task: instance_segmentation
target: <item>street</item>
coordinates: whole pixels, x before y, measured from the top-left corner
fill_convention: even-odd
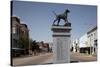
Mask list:
[[[20,66],[29,65],[33,65],[42,64],[51,63],[52,59],[52,55],[53,57],[52,53],[47,53],[43,54],[36,56],[25,57],[19,58],[13,58],[13,66]]]
[[[13,66],[18,66],[31,65],[44,64],[48,64],[52,63],[53,59],[53,53],[44,53],[46,54],[41,54],[37,56],[33,56],[35,55],[25,57],[13,58]],[[96,56],[93,56],[84,54],[71,52],[70,57],[71,64],[72,63],[79,62],[83,62],[96,61],[97,60]]]
[[[71,61],[75,62],[73,61],[78,62],[83,62],[96,61],[97,59],[97,57],[95,56],[88,55],[84,54],[71,52],[70,57]]]

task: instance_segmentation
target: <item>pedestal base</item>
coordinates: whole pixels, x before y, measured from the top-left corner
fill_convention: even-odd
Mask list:
[[[52,63],[70,63],[70,46],[71,42],[70,37],[70,33],[71,27],[69,26],[52,26],[53,36],[53,50],[54,58],[54,62]]]
[[[53,44],[54,48],[53,46],[54,59],[54,63],[69,63],[70,61],[70,41],[69,37],[54,37],[53,40]]]

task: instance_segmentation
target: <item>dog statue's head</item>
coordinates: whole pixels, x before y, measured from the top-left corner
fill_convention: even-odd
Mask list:
[[[67,13],[71,12],[67,9],[64,11]]]

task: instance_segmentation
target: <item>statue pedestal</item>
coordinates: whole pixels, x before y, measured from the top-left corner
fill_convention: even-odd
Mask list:
[[[71,25],[67,26],[54,26],[56,25],[52,26],[51,30],[53,31],[53,36],[52,34],[53,38],[53,56],[54,62],[52,63],[69,63],[70,61],[70,48],[71,40],[70,36],[71,36],[70,32],[71,28]]]

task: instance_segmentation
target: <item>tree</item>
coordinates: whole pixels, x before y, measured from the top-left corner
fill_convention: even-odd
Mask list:
[[[32,50],[32,45],[33,41],[30,37],[29,42],[29,49]]]
[[[18,47],[26,49],[29,47],[29,39],[27,37],[23,36],[22,35],[19,39],[19,44],[20,46]]]

